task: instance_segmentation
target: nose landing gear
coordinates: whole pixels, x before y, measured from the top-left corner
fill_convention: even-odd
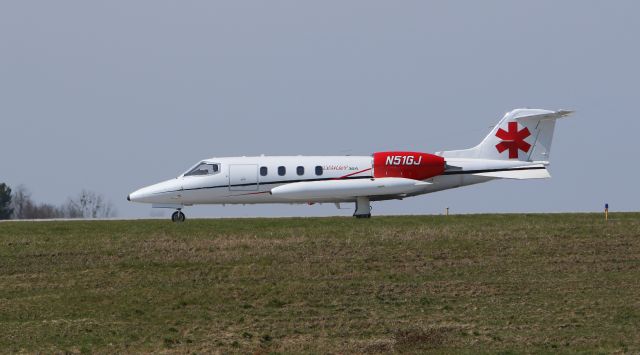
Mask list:
[[[181,210],[178,210],[174,212],[171,217],[172,222],[183,222],[186,220],[186,216],[185,215]]]

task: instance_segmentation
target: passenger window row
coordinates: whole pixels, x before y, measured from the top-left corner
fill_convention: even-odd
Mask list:
[[[280,176],[285,176],[286,174],[286,167],[280,165],[277,169],[277,174]],[[300,176],[304,175],[305,171],[305,170],[304,166],[297,166],[296,171],[297,175]],[[263,176],[267,176],[268,174],[268,167],[264,166],[260,167],[260,175]],[[319,176],[323,175],[323,170],[322,166],[316,166],[315,169],[315,173],[318,177]]]

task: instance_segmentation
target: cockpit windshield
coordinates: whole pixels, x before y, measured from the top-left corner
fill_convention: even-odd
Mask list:
[[[219,171],[219,164],[213,163],[206,163],[202,162],[192,169],[183,175],[186,176],[201,176],[217,174]]]

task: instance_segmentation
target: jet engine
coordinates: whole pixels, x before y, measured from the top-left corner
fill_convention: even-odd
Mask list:
[[[445,162],[444,158],[432,154],[417,152],[409,152],[394,151],[390,152],[377,152],[373,154],[373,176],[377,178],[394,177],[411,179],[416,180],[424,180],[442,174],[445,170]]]

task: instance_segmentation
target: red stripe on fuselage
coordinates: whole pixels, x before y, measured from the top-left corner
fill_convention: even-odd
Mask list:
[[[367,169],[366,169],[351,173],[337,178],[334,178],[334,180],[344,179],[345,178],[361,173],[371,170],[373,168],[369,168]]]

